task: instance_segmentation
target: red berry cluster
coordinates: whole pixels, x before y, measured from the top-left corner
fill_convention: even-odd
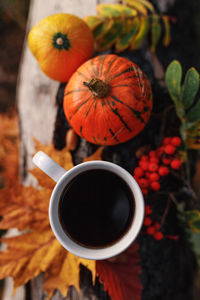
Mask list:
[[[150,216],[152,212],[150,205],[146,205],[145,208],[145,212],[144,225],[146,228],[146,234],[153,236],[154,239],[157,240],[162,240],[164,236],[162,232],[160,230],[161,224],[157,222],[153,222],[151,217]]]
[[[170,168],[175,170],[179,169],[182,163],[180,159],[176,157],[177,152],[177,148],[181,145],[181,139],[178,137],[167,137],[163,139],[163,143],[160,147],[155,150],[149,152],[148,155],[143,155],[139,162],[139,166],[135,168],[134,173],[134,177],[141,189],[144,195],[148,194],[150,190],[157,191],[160,189],[160,181],[161,177],[167,176],[170,172]]]

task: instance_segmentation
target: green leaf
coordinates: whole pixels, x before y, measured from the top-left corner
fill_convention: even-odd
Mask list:
[[[134,9],[128,7],[124,5],[118,4],[99,4],[97,7],[97,11],[100,16],[105,17],[114,17],[131,16],[135,16],[137,15],[137,11]]]
[[[130,48],[131,50],[135,50],[139,48],[143,42],[146,37],[147,34],[149,30],[149,18],[147,17],[141,16],[139,19],[140,23],[139,28],[137,33],[133,38],[130,44]]]
[[[195,232],[191,232],[189,239],[192,244],[193,249],[199,261],[199,266],[200,264],[200,234]]]
[[[196,220],[195,220],[190,223],[190,228],[191,226],[192,231],[199,233],[200,233],[200,218]]]
[[[94,28],[93,33],[94,36],[97,40],[102,38],[112,27],[114,22],[112,19],[107,19],[105,20]]]
[[[129,47],[130,42],[134,39],[133,38],[136,34],[139,28],[140,23],[138,17],[133,18],[135,19],[131,19],[127,20],[124,22],[123,31],[122,33],[117,40],[115,47],[116,47],[116,52],[120,52],[124,50]]]
[[[132,0],[124,0],[125,3],[129,6],[136,9],[140,14],[144,15],[148,15],[148,12],[146,7],[145,6],[145,5],[138,1]]]
[[[186,211],[185,214],[187,222],[188,221],[192,221],[192,220],[200,218],[200,214],[198,210],[189,210],[191,211]]]
[[[181,99],[182,103],[186,109],[187,108],[190,107],[192,104],[199,89],[199,74],[196,70],[195,68],[190,68],[187,72],[185,78],[182,90]]]
[[[154,5],[153,7],[152,3],[147,0],[134,0],[141,3],[142,4],[149,10],[153,13],[155,12]]]
[[[185,131],[186,137],[186,144],[187,148],[192,149],[199,150],[200,148],[200,122],[196,121],[198,122],[193,123],[185,122],[187,126],[186,133]]]
[[[87,16],[82,19],[85,21],[92,31],[99,25],[104,21],[99,17],[97,16]]]
[[[100,51],[103,51],[108,49],[114,44],[118,37],[121,33],[123,29],[123,20],[118,20],[120,21],[115,20],[113,25],[112,27],[99,41],[97,45],[97,49]]]
[[[165,47],[169,46],[169,45],[171,41],[170,27],[170,23],[169,18],[168,16],[163,16],[162,18],[164,26],[164,31],[163,44]]]
[[[152,15],[151,32],[151,49],[150,47],[151,52],[155,52],[156,48],[157,45],[161,36],[161,33],[162,29],[161,31],[160,17],[157,15]]]
[[[166,84],[170,95],[175,104],[179,104],[180,100],[181,88],[182,72],[182,68],[180,63],[176,60],[175,60],[171,62],[167,68],[166,72],[165,77]]]
[[[189,122],[193,122],[200,121],[200,99],[198,99],[197,103],[190,109],[186,116],[186,120]]]

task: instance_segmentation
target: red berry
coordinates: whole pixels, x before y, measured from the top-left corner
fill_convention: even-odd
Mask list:
[[[155,191],[158,191],[160,188],[160,183],[158,181],[154,181],[150,183],[151,189]]]
[[[179,159],[174,159],[173,161],[172,159],[171,166],[172,168],[176,170],[179,169],[182,163]]]
[[[163,164],[167,165],[170,164],[171,160],[170,158],[164,158],[166,157],[162,158],[162,160]]]
[[[154,172],[158,170],[158,164],[157,163],[153,163],[153,162],[149,164],[148,169],[150,172]]]
[[[153,150],[149,152],[149,156],[152,157],[156,157],[157,155],[155,150]]]
[[[171,144],[177,147],[181,145],[181,141],[180,137],[173,137],[171,141]]]
[[[141,188],[141,190],[143,195],[147,195],[149,191],[147,190],[149,189]]]
[[[145,176],[148,180],[149,178],[151,173],[149,172],[145,172]]]
[[[152,223],[152,219],[149,217],[145,217],[144,220],[144,225],[146,226],[150,226]]]
[[[155,163],[159,164],[157,163],[159,163],[159,159],[155,157],[151,157],[150,160],[150,162]]]
[[[152,235],[155,233],[155,228],[153,226],[149,226],[146,230],[147,234]]]
[[[165,153],[171,155],[172,153],[173,155],[176,150],[176,148],[172,145],[169,144],[165,146],[164,151]]]
[[[159,157],[163,154],[165,147],[166,146],[162,146],[158,148],[156,152],[157,152],[157,156],[159,156]]]
[[[163,145],[167,145],[171,143],[171,137],[167,137],[163,139]]]
[[[152,181],[158,181],[160,177],[158,174],[159,173],[153,172],[155,173],[151,173],[149,178],[151,182]]]
[[[155,240],[162,240],[164,236],[163,236],[162,232],[158,231],[153,234],[155,235],[153,235]]]
[[[133,177],[136,181],[138,184],[139,177],[135,175]]]
[[[164,166],[161,166],[158,171],[159,175],[161,176],[165,176],[169,174],[169,170],[168,167]]]
[[[143,155],[141,158],[142,161],[148,161],[148,156],[147,155]]]
[[[134,171],[134,176],[135,174],[138,178],[143,176],[144,174],[144,172],[142,168],[140,167],[136,167]]]
[[[152,213],[152,209],[151,209],[150,205],[146,205],[145,208],[145,215],[150,215]]]
[[[145,189],[148,188],[149,184],[148,180],[144,178],[140,178],[138,182],[140,186],[140,187]]]
[[[147,171],[149,166],[149,162],[145,161],[141,161],[140,160],[139,165],[144,171]]]
[[[161,226],[161,224],[157,222],[154,224],[154,228],[157,230],[159,230]]]

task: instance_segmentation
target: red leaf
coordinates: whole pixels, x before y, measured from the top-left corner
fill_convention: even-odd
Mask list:
[[[140,277],[141,271],[139,264],[139,256],[137,252],[138,248],[138,243],[133,243],[123,254],[127,256],[126,262],[122,261],[111,262],[105,260],[96,262],[96,268],[97,276],[99,276],[99,280],[104,284],[104,289],[107,290],[110,296],[114,300],[125,300],[129,299],[136,300],[141,300],[141,296],[142,286]]]

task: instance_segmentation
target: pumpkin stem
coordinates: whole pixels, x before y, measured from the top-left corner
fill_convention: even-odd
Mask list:
[[[109,89],[109,84],[102,80],[97,78],[93,78],[95,79],[92,79],[88,82],[83,82],[84,85],[87,86],[94,96],[99,98],[103,98],[108,95]]]
[[[56,43],[59,45],[63,45],[64,43],[64,39],[63,41],[62,37],[58,37],[56,40]]]

